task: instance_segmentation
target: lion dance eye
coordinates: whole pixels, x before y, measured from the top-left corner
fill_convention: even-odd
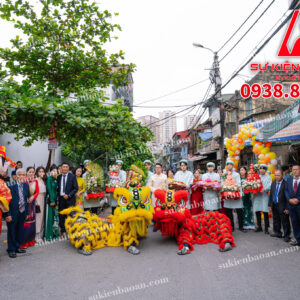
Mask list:
[[[156,202],[156,206],[160,206],[161,208],[162,205],[159,199],[157,199]]]
[[[179,206],[180,208],[185,206],[185,202],[182,198],[178,204],[178,208]]]
[[[146,197],[144,204],[147,205],[149,205],[150,201],[148,197]]]
[[[120,200],[120,204],[123,205],[127,205],[127,200],[123,195]]]

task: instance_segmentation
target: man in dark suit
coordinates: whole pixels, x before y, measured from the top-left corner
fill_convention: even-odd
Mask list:
[[[60,211],[69,207],[74,206],[76,202],[75,195],[78,191],[78,187],[77,180],[75,175],[69,172],[70,167],[68,163],[63,163],[61,166],[61,170],[62,174],[61,174],[57,177],[58,187],[59,203],[58,201],[59,211]],[[61,231],[61,235],[65,234],[65,222],[66,216],[64,215],[59,215],[59,224]]]
[[[7,232],[8,248],[7,250],[9,257],[14,258],[16,257],[16,253],[24,253],[27,251],[20,248],[23,233],[24,223],[26,217],[29,213],[29,200],[30,196],[29,187],[28,183],[24,183],[25,179],[26,173],[24,169],[18,169],[16,173],[17,178],[17,182],[9,187],[11,191],[12,198],[9,207],[9,211],[4,214],[5,219],[7,223]]]
[[[299,165],[295,165],[292,167],[292,171],[294,175],[293,177],[289,177],[286,182],[285,187],[285,193],[288,203],[288,207],[292,223],[294,236],[296,240],[297,241],[290,244],[293,246],[300,246],[300,167]]]
[[[274,233],[270,236],[275,237],[282,238],[281,225],[282,224],[284,235],[284,241],[289,243],[290,239],[290,234],[291,232],[289,216],[288,205],[287,200],[285,194],[285,186],[286,182],[283,179],[283,173],[278,169],[275,173],[275,178],[276,180],[272,183],[270,192],[269,201],[269,210],[272,210],[273,218],[273,229]]]

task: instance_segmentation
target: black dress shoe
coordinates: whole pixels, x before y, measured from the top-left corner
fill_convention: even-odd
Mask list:
[[[244,229],[240,229],[238,230],[244,233],[248,232]]]
[[[264,231],[265,234],[269,234],[269,231],[267,230]]]
[[[290,245],[293,246],[300,246],[300,243],[296,242],[291,242]]]
[[[8,255],[10,258],[16,258],[17,256],[15,252],[9,252]]]
[[[24,249],[20,249],[20,248],[16,250],[16,253],[26,253],[26,250]]]
[[[284,241],[287,243],[290,242],[291,238],[290,240],[290,237],[284,237]]]
[[[282,235],[275,233],[269,235],[272,237],[282,238]]]
[[[261,227],[257,227],[254,231],[255,232],[262,232],[262,228]]]

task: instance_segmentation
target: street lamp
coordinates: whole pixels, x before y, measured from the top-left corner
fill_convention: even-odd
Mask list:
[[[221,79],[219,65],[218,56],[218,52],[216,52],[211,49],[206,47],[201,44],[197,43],[193,43],[193,46],[196,47],[206,49],[210,51],[214,54],[214,59],[213,68],[210,73],[210,77],[211,81],[215,84],[215,96],[218,102],[219,102],[220,116],[220,134],[221,136],[219,140],[220,150],[220,154],[221,166],[223,169],[224,165],[224,134],[225,120],[224,107],[222,99],[221,90]]]
[[[208,50],[215,54],[217,54],[217,52],[215,52],[211,49],[206,47],[201,44],[197,43],[193,43],[193,46],[196,47],[203,48]]]

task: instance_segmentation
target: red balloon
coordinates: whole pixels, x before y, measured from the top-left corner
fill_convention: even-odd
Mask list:
[[[266,142],[265,145],[265,147],[269,147],[269,149],[272,145],[272,143],[270,142]]]

